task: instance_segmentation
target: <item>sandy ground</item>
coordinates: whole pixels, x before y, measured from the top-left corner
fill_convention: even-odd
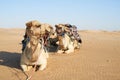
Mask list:
[[[69,54],[50,54],[50,58],[48,60],[48,64],[47,68],[43,71],[39,71],[35,72],[35,73],[31,71],[27,72],[29,74],[33,73],[31,80],[120,80],[120,32],[116,32],[100,31],[95,31],[85,30],[79,32],[83,41],[83,43],[80,49],[81,50],[77,50],[73,53]],[[22,71],[19,65],[21,52],[21,45],[20,43],[23,38],[24,30],[25,29],[0,29],[0,80],[26,80],[26,76]]]

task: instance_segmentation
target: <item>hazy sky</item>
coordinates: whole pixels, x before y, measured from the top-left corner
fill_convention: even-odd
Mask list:
[[[25,23],[32,20],[37,20],[44,23],[48,23],[52,25],[58,24],[61,23],[68,23],[73,24],[79,27],[79,29],[83,29],[106,30],[120,30],[120,0],[1,0],[0,3],[0,28],[14,28],[18,27],[21,28],[25,28]]]

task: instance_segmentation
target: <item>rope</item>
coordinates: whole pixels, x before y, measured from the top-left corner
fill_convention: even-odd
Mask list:
[[[30,80],[32,77],[35,71],[36,71],[36,68],[37,68],[37,61],[32,70],[32,74],[31,75],[27,74],[24,72],[24,74],[27,76],[26,80]],[[43,42],[43,39],[41,39],[42,41],[40,42],[40,41],[38,43],[40,43],[41,44],[41,49],[45,49],[43,48],[43,44],[44,42]],[[37,47],[35,48],[34,53]],[[39,56],[41,55],[39,54]],[[38,44],[37,44],[38,47]],[[41,52],[40,52],[41,53]],[[39,59],[39,58],[38,58]],[[38,60],[37,60],[38,61]]]

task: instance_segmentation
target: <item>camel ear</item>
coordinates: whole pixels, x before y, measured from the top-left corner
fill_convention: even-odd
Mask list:
[[[53,30],[53,28],[50,24],[48,27],[48,30],[49,32]]]
[[[64,31],[68,31],[67,32],[71,30],[67,27],[63,28],[66,30]]]
[[[52,31],[53,29],[53,27],[51,26],[49,26]]]
[[[62,31],[65,31],[65,26],[63,26],[62,29]]]
[[[27,27],[31,27],[32,26],[32,22],[30,21],[31,22],[27,22],[26,25]]]
[[[55,25],[56,29],[58,26],[59,25]]]

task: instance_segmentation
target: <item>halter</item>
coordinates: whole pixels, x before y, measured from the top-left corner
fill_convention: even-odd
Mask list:
[[[35,48],[32,53],[33,54],[36,50],[37,49],[39,42],[41,45],[40,49],[42,49],[43,48],[44,50],[44,44],[43,46],[44,41],[43,38],[39,38],[41,39],[33,37],[32,38],[37,40],[37,45],[36,43]],[[24,72],[24,73],[27,77],[26,76],[26,80],[30,80],[32,77],[36,69],[37,65],[36,62],[32,71],[32,74],[30,75]],[[27,45],[30,41],[30,38],[28,38],[27,43]],[[40,51],[39,56],[41,53]],[[29,59],[28,56],[27,58]],[[38,62],[38,59],[37,60]]]
[[[42,38],[40,39],[33,37],[32,36],[30,40],[30,38],[27,39],[27,44],[30,43],[30,45],[34,45],[30,42],[31,40],[32,39],[38,41],[37,42],[35,45],[35,47],[33,51],[32,50],[31,54],[34,54],[38,46],[38,44],[42,44],[41,45],[40,49],[42,49],[44,45],[43,46],[43,42],[44,42]],[[26,57],[31,61],[29,57],[28,57],[26,53]],[[34,62],[33,60],[32,62]],[[39,53],[39,55],[40,55],[40,54]]]

